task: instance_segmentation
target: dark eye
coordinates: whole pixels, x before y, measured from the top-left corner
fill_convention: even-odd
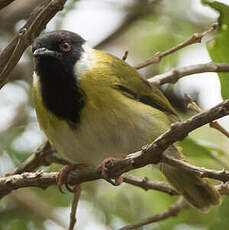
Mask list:
[[[69,52],[71,49],[71,45],[70,44],[65,42],[66,43],[61,43],[59,46],[60,50],[64,52]]]

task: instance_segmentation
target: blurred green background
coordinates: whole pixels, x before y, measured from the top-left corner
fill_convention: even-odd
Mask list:
[[[219,30],[205,37],[202,43],[188,47],[163,59],[161,63],[152,65],[139,71],[147,78],[179,66],[209,62],[211,57],[214,61],[223,62],[228,62],[229,41],[227,36],[229,23],[229,6],[218,3],[208,3],[208,1],[190,0],[82,0],[75,1],[68,0],[65,9],[52,19],[48,25],[46,31],[57,29],[69,29],[80,34],[87,39],[91,45],[111,53],[121,58],[126,50],[130,51],[126,61],[132,65],[139,64],[156,52],[166,50],[187,39],[194,33],[206,30],[212,23],[216,21],[221,13]],[[0,92],[0,175],[10,172],[30,155],[45,139],[38,126],[31,98],[31,86],[33,69],[31,52],[30,47],[25,53],[11,75],[11,81]],[[118,187],[114,187],[103,181],[84,183],[77,216],[78,221],[75,229],[84,230],[98,229],[103,230],[116,229],[128,223],[135,223],[145,217],[153,215],[165,210],[174,203],[177,198],[155,191],[146,191],[130,185],[124,184]],[[52,186],[46,190],[31,188],[23,189],[14,192],[0,201],[0,229],[9,230],[49,230],[53,229],[58,230],[67,229],[72,198],[72,194],[68,192],[61,194],[56,187]],[[186,109],[185,93],[188,94],[204,108],[210,107],[222,100],[220,90],[221,81],[223,97],[228,98],[226,74],[220,74],[220,82],[217,75],[213,73],[206,73],[184,78],[174,86],[165,84],[162,88],[173,104],[179,111],[184,119],[193,114]],[[226,137],[211,128],[205,126],[193,132],[186,140],[181,143],[185,155],[194,164],[211,168],[220,169],[229,167],[228,149],[229,143]],[[143,227],[144,230],[200,230],[229,229],[229,197],[224,196],[222,205],[214,208],[208,213],[202,213],[193,208],[181,212],[179,216]],[[16,0],[0,12],[0,19],[0,38],[0,51],[4,48],[15,33],[27,20],[33,8],[40,4],[39,0],[28,1],[24,0]],[[155,180],[164,180],[162,174],[151,166],[130,173],[135,175],[146,176]],[[52,165],[48,170],[57,170],[62,166]],[[228,128],[228,119],[224,118],[221,123]],[[207,41],[210,55],[209,57],[206,46]]]

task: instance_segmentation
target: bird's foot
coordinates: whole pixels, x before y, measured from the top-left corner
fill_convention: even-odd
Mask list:
[[[112,166],[114,161],[120,160],[120,158],[109,157],[104,160],[97,166],[97,170],[102,176],[105,180],[115,186],[116,186],[120,185],[123,181],[123,178],[120,176],[116,177],[112,179],[108,174],[108,171],[111,166]]]
[[[66,187],[68,191],[75,193],[75,188],[80,185],[73,186],[73,188],[72,189],[68,183],[68,178],[69,174],[72,170],[81,169],[89,166],[85,164],[73,164],[71,165],[65,165],[59,172],[56,179],[57,180],[57,184],[59,191],[63,193],[62,186],[65,185],[65,187]]]

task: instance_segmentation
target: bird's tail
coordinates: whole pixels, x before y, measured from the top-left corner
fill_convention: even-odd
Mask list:
[[[219,193],[207,180],[203,179],[184,169],[174,167],[164,163],[161,163],[160,168],[163,173],[166,177],[170,183],[179,193],[183,195],[187,202],[193,206],[203,211],[208,211],[211,206],[218,205],[222,202],[221,201]],[[177,158],[181,158],[178,150],[175,146],[171,146],[166,152],[170,155]]]

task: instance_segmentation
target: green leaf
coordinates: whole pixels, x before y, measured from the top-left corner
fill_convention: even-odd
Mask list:
[[[206,167],[210,166],[211,167],[221,167],[228,168],[229,166],[221,159],[227,158],[227,154],[222,150],[216,147],[212,146],[212,144],[205,141],[198,140],[198,141],[189,137],[179,143],[183,149],[182,151],[184,155],[188,157],[191,161],[195,161],[192,163],[196,163]]]
[[[206,1],[208,0],[203,0],[202,3],[208,5],[212,8],[219,12],[220,15],[218,20],[219,24],[219,28],[217,36],[212,40],[207,43],[207,47],[209,54],[211,58],[214,62],[218,62],[229,63],[229,32],[229,6],[222,3],[216,1],[212,2]],[[229,73],[218,73],[219,78],[221,83],[221,93],[223,98],[225,99],[229,98],[229,90],[228,92],[229,84]]]

